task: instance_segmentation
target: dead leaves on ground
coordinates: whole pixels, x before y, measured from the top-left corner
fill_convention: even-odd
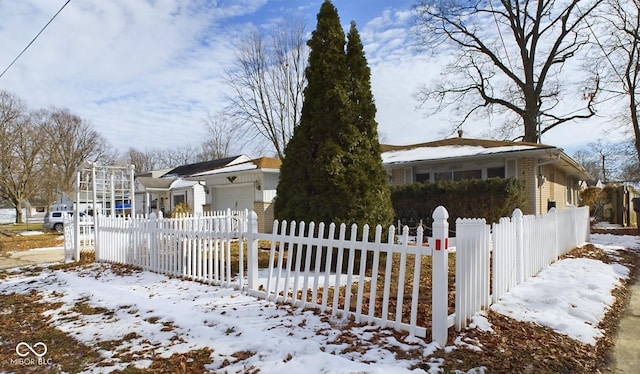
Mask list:
[[[476,329],[468,329],[460,333],[451,330],[447,349],[437,351],[431,355],[425,355],[423,344],[408,343],[404,333],[357,324],[350,320],[344,321],[345,325],[331,328],[341,330],[321,350],[335,354],[361,357],[370,349],[384,349],[393,352],[398,359],[415,361],[413,368],[428,370],[436,365],[447,371],[485,368],[486,372],[554,373],[559,372],[598,372],[607,370],[608,358],[618,320],[623,314],[630,296],[626,286],[614,290],[616,301],[599,325],[606,334],[595,346],[585,345],[537,324],[518,321],[491,311],[486,312],[494,332],[487,332]],[[75,372],[93,366],[110,366],[116,363],[130,363],[125,369],[115,372],[130,373],[203,373],[214,360],[213,350],[208,347],[162,357],[156,353],[155,345],[148,341],[145,349],[139,352],[129,351],[130,343],[141,339],[140,335],[133,333],[117,340],[98,342],[95,347],[88,347],[52,326],[42,313],[59,308],[61,303],[43,303],[37,291],[26,295],[20,294],[0,295],[0,315],[12,318],[0,318],[0,330],[4,333],[0,344],[0,371],[22,371],[9,360],[16,356],[15,347],[21,341],[34,343],[42,340],[48,347],[46,366],[36,368],[41,370]],[[606,263],[619,262],[632,269],[630,281],[634,280],[639,262],[637,254],[630,251],[618,251],[615,260],[607,253],[593,245],[587,245],[568,253],[567,258],[579,257],[596,259]],[[220,356],[217,365],[219,369],[246,361],[260,352],[241,351],[233,354]],[[88,304],[88,300],[78,300],[72,308],[72,312],[84,315],[102,314],[112,312]],[[103,270],[119,275],[131,275],[140,269],[118,265],[105,265]],[[364,328],[373,333],[366,339],[362,339],[354,330]],[[171,332],[175,327],[172,321],[162,322],[162,331]],[[143,369],[135,366],[137,360],[151,360],[150,366]],[[90,260],[76,265],[78,271],[85,272]],[[261,370],[253,365],[247,365],[247,372],[256,373]],[[57,265],[57,270],[68,270],[74,265]],[[99,353],[105,351],[113,353],[108,359]],[[282,362],[292,361],[293,356],[289,353]],[[236,334],[235,328],[229,328],[225,334]],[[150,318],[149,323],[160,323],[160,319]],[[326,334],[321,329],[317,334]]]

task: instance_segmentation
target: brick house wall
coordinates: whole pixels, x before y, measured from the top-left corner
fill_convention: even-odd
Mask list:
[[[258,228],[259,232],[264,233],[272,233],[273,229],[274,213],[274,205],[270,202],[254,202],[254,211],[256,212],[258,220]]]

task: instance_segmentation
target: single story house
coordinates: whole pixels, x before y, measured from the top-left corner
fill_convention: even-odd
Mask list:
[[[594,179],[587,171],[561,149],[554,146],[532,143],[489,140],[458,137],[418,144],[400,146],[390,145],[381,145],[383,165],[388,174],[391,186],[417,182],[434,182],[442,180],[483,179],[494,177],[524,179],[527,202],[521,209],[525,214],[542,214],[552,207],[562,208],[572,205],[578,205],[580,182]]]
[[[139,214],[149,214],[153,211],[160,212],[166,214],[172,211],[180,204],[185,204],[191,209],[191,213],[196,215],[201,214],[207,209],[205,201],[205,186],[195,181],[189,181],[179,178],[163,178],[139,177],[135,179],[136,187],[136,209]]]
[[[153,210],[160,211],[164,213],[168,213],[172,210],[170,203],[170,188],[175,179],[171,178],[158,178],[143,176],[139,177],[135,176],[135,204],[137,212],[135,213],[146,215],[150,214]]]
[[[199,214],[210,211],[230,210],[253,210],[258,214],[259,231],[270,233],[274,216],[272,203],[275,196],[279,177],[280,160],[266,157],[251,159],[245,154],[221,159],[180,166],[168,171],[159,177],[143,176],[136,176],[136,210],[142,214],[149,214],[153,209],[168,214],[180,203],[185,203],[190,207],[193,214]]]
[[[135,176],[136,206],[137,213],[147,215],[154,211],[167,214],[174,210],[177,205],[186,204],[190,209],[192,214],[201,214],[206,211],[212,210],[211,205],[207,203],[206,195],[208,190],[203,184],[196,180],[185,180],[191,175],[210,171],[250,160],[245,154],[213,160],[183,165],[170,169],[165,169],[161,171],[153,171]]]
[[[281,160],[273,158],[263,157],[191,175],[187,180],[198,181],[206,186],[207,194],[207,204],[212,211],[229,209],[234,210],[242,210],[246,209],[255,211],[258,216],[259,232],[271,232],[274,218],[273,205],[279,179]]]

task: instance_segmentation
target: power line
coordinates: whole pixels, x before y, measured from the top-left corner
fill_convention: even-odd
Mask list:
[[[72,0],[67,0],[57,12],[53,16],[41,29],[35,36],[27,45],[15,58],[0,74],[0,79],[5,74],[8,69],[12,67],[15,62],[19,59],[43,32],[48,26],[58,15],[70,2]]]

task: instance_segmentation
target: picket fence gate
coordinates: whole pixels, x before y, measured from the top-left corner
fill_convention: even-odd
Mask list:
[[[143,217],[129,218],[98,216],[95,223],[96,260],[134,265],[155,272],[218,285],[243,289],[249,294],[276,302],[289,303],[298,307],[318,308],[338,318],[352,318],[359,323],[368,323],[408,331],[410,335],[426,337],[430,323],[432,340],[443,346],[447,343],[447,329],[453,325],[459,330],[465,327],[474,314],[496,301],[513,287],[529,279],[559,256],[589,240],[589,213],[586,207],[557,210],[538,216],[524,216],[518,208],[511,216],[489,226],[484,219],[456,219],[456,238],[448,238],[448,212],[441,205],[433,213],[432,237],[425,237],[423,227],[418,228],[415,243],[410,243],[409,229],[405,226],[396,238],[396,227],[390,225],[385,241],[382,227],[376,226],[372,236],[368,224],[363,227],[318,223],[274,221],[272,233],[258,233],[257,216],[254,212],[218,212],[206,216],[156,219]],[[454,314],[449,314],[448,254],[455,255],[455,287]],[[427,261],[431,262],[431,300],[423,300],[422,267]],[[258,257],[260,251],[268,251],[268,267],[259,270]],[[431,321],[427,321],[424,315],[424,308],[431,307]],[[259,243],[269,243],[267,248],[261,248]]]

